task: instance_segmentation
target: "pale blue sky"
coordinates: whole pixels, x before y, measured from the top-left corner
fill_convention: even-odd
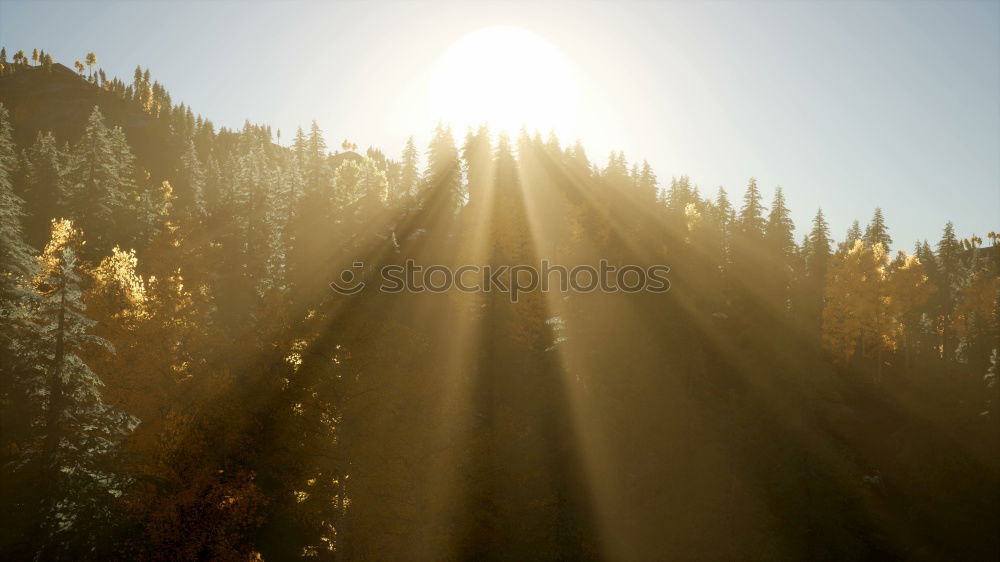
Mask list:
[[[533,3],[319,2],[0,2],[0,43],[10,51],[40,47],[67,64],[93,50],[106,72],[129,80],[136,64],[148,67],[173,96],[219,124],[238,127],[247,119],[281,128],[286,142],[296,126],[317,118],[332,147],[345,137],[362,146],[374,145],[396,155],[409,134],[425,143],[432,120],[424,111],[423,80],[443,52],[465,34],[494,25],[520,26],[545,38],[568,59],[586,92],[576,129],[593,158],[605,159],[608,149],[623,149],[631,160],[648,159],[662,179],[685,174],[709,193],[722,184],[737,201],[749,176],[756,176],[769,198],[774,185],[783,185],[800,232],[821,205],[838,240],[854,217],[866,222],[876,204],[884,208],[895,244],[910,250],[918,238],[938,239],[945,220],[953,219],[962,235],[1000,229],[1000,2],[609,2],[537,5]]]

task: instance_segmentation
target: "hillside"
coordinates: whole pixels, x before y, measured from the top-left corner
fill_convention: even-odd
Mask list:
[[[137,106],[89,82],[71,69],[59,63],[53,65],[52,72],[47,72],[39,66],[0,77],[0,100],[8,109],[14,129],[14,141],[23,148],[31,145],[39,132],[52,131],[60,143],[76,141],[82,133],[88,117],[95,105],[100,107],[108,126],[120,126],[124,131],[140,165],[155,177],[166,177],[170,172],[172,163],[163,157],[162,147],[168,144],[169,132]]]

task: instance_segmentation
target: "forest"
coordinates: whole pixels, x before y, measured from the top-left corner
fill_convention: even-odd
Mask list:
[[[0,548],[5,560],[788,560],[995,560],[1000,552],[1000,242],[996,232],[960,235],[960,225],[931,226],[923,242],[894,241],[884,211],[864,209],[844,236],[832,234],[821,209],[798,240],[784,191],[756,184],[704,190],[687,176],[666,177],[620,153],[595,162],[581,144],[525,129],[515,134],[440,125],[426,148],[410,142],[398,157],[345,141],[332,148],[315,122],[289,136],[261,124],[216,128],[138,67],[131,81],[107,77],[92,53],[68,69],[40,50],[9,55],[0,55]],[[516,302],[498,292],[338,293],[329,284],[360,259],[370,270],[411,260],[423,264],[534,264],[543,259],[567,266],[598,263],[669,266],[670,291],[628,294],[554,289],[524,293]]]

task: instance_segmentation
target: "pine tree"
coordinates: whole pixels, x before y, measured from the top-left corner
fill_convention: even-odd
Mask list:
[[[303,130],[300,125],[296,131],[292,147],[294,153],[300,164],[304,166],[306,164],[307,140]]]
[[[29,242],[36,247],[42,247],[46,240],[51,226],[50,222],[51,218],[62,214],[60,204],[66,200],[64,173],[64,163],[65,157],[58,148],[56,139],[50,131],[43,135],[39,131],[34,144],[26,151],[25,166],[25,181],[24,192],[27,203],[27,212],[26,229]]]
[[[960,276],[961,258],[962,247],[956,236],[953,223],[949,220],[945,226],[941,239],[938,243],[936,256],[942,278],[942,289],[950,294],[956,287]]]
[[[279,289],[283,284],[283,273],[285,269],[285,253],[282,242],[285,229],[284,218],[288,214],[283,205],[288,196],[279,189],[279,177],[272,172],[263,146],[257,145],[240,158],[233,167],[233,176],[227,190],[223,196],[223,203],[228,209],[233,248],[233,258],[238,259],[244,276],[259,294],[271,289]]]
[[[456,211],[463,199],[461,179],[461,169],[458,151],[455,144],[450,127],[440,124],[436,128],[428,149],[428,164],[425,177],[429,189],[433,192],[432,196],[452,212]]]
[[[32,250],[21,236],[22,201],[14,192],[12,177],[16,160],[11,136],[12,132],[6,108],[0,103],[0,429],[0,489],[0,507],[9,512],[1,524],[7,537],[30,532],[30,514],[23,513],[24,507],[37,501],[30,493],[36,488],[35,472],[25,467],[20,451],[35,442],[36,424],[40,411],[33,398],[40,389],[36,377],[27,376],[35,362],[31,356],[35,349],[30,337],[30,315],[38,305],[32,285],[37,269]]]
[[[290,155],[290,157],[284,159],[284,166],[281,170],[281,191],[286,194],[286,200],[283,205],[286,211],[286,229],[295,218],[300,201],[304,193],[304,179],[299,159],[294,155]]]
[[[938,305],[937,310],[942,336],[942,343],[943,357],[947,360],[953,360],[955,346],[954,333],[951,325],[962,275],[962,264],[961,260],[962,246],[955,234],[953,223],[949,220],[945,226],[941,240],[937,243],[936,262],[936,269],[937,277],[935,281],[938,291],[937,297]]]
[[[648,204],[654,203],[657,198],[659,190],[658,180],[653,170],[648,161],[644,160],[638,175],[637,187],[639,191],[639,197],[641,202]]]
[[[66,174],[67,182],[67,208],[78,218],[80,225],[89,231],[94,252],[103,252],[112,246],[115,220],[119,211],[125,203],[122,187],[129,182],[127,176],[131,162],[122,162],[121,158],[132,157],[121,144],[124,139],[115,135],[105,126],[99,109],[96,105],[90,116],[83,135],[74,148]]]
[[[32,252],[22,236],[23,201],[15,194],[12,179],[17,161],[12,140],[12,129],[5,106],[0,103],[0,352],[7,362],[7,351],[16,335],[15,326],[18,322],[28,298],[28,283],[34,271]]]
[[[419,154],[416,148],[412,135],[407,141],[402,154],[401,189],[407,194],[412,197],[417,196],[419,177],[419,172],[418,168]]]
[[[176,197],[174,204],[179,217],[191,224],[196,224],[203,218],[206,212],[204,192],[205,174],[199,161],[197,151],[193,140],[189,140],[179,162],[177,173],[177,180],[172,184],[174,188]]]
[[[814,217],[812,229],[804,238],[802,245],[802,278],[800,283],[802,303],[801,312],[806,322],[817,330],[817,335],[820,326],[823,307],[824,289],[827,279],[827,275],[832,254],[832,243],[830,236],[829,227],[820,208]]]
[[[494,263],[515,263],[528,257],[531,250],[528,233],[527,219],[525,215],[518,169],[509,140],[505,134],[500,134],[495,152],[492,199],[490,206],[492,212],[491,221]]]
[[[873,217],[866,229],[863,238],[864,242],[869,245],[873,246],[878,243],[881,243],[887,251],[891,248],[892,240],[888,233],[888,229],[885,223],[883,213],[880,207],[876,207]]]
[[[790,256],[795,248],[795,244],[793,236],[794,224],[790,216],[790,212],[786,205],[782,190],[777,186],[765,228],[765,238],[770,248],[780,259],[785,260]]]
[[[475,133],[470,129],[467,135],[462,155],[464,160],[467,183],[467,188],[470,205],[479,205],[488,197],[492,185],[493,175],[493,158],[489,132],[484,124]]]
[[[755,178],[751,178],[749,182],[743,198],[743,205],[740,211],[739,218],[739,224],[741,232],[746,238],[759,240],[763,238],[765,229],[764,212],[764,208],[761,203],[762,197]]]
[[[305,147],[305,172],[307,183],[307,192],[314,194],[318,194],[326,190],[330,185],[332,174],[327,163],[327,147],[321,131],[314,119],[312,123]]]
[[[733,229],[735,224],[736,216],[735,210],[729,200],[728,195],[724,188],[721,185],[718,190],[714,207],[716,218],[720,231],[720,236],[722,265],[723,269],[727,269],[732,258]]]
[[[813,227],[806,240],[805,247],[807,263],[807,275],[813,280],[821,284],[825,280],[827,268],[832,249],[832,245],[829,235],[829,227],[821,209],[818,210],[813,220]]]
[[[770,309],[779,314],[787,309],[787,304],[790,300],[789,287],[791,280],[793,259],[796,253],[796,248],[793,236],[794,225],[785,201],[781,188],[777,186],[765,227],[765,246],[766,250],[765,259],[770,262],[765,293],[770,302]]]
[[[845,252],[853,248],[856,241],[862,239],[862,234],[859,222],[858,220],[854,220],[846,233],[845,241],[842,247]]]
[[[41,270],[37,283],[40,304],[33,318],[35,340],[33,346],[38,363],[39,387],[46,389],[38,394],[45,403],[40,447],[27,451],[30,465],[37,466],[43,480],[40,514],[36,531],[37,544],[48,544],[46,559],[54,549],[74,546],[76,551],[87,550],[88,541],[96,540],[96,533],[84,533],[78,527],[107,525],[114,515],[110,505],[126,483],[123,474],[115,472],[120,463],[109,463],[108,459],[117,453],[121,440],[138,425],[138,420],[105,404],[102,397],[102,380],[82,359],[81,352],[94,346],[112,350],[110,343],[89,333],[95,323],[88,318],[82,297],[81,282],[76,249],[81,245],[81,235],[68,220],[53,221],[52,236],[41,257]]]

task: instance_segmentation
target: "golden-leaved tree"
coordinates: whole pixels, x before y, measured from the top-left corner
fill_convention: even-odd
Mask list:
[[[893,262],[889,281],[890,311],[896,322],[897,336],[903,349],[906,363],[910,364],[911,352],[921,319],[921,313],[933,289],[929,282],[925,267],[917,257],[900,251]]]
[[[845,363],[857,355],[867,357],[874,353],[880,365],[883,350],[895,348],[895,321],[891,316],[888,280],[888,258],[884,246],[880,244],[870,246],[859,240],[855,240],[853,246],[845,253],[835,257],[829,268],[826,291],[826,305],[823,311],[823,337],[826,347]]]

